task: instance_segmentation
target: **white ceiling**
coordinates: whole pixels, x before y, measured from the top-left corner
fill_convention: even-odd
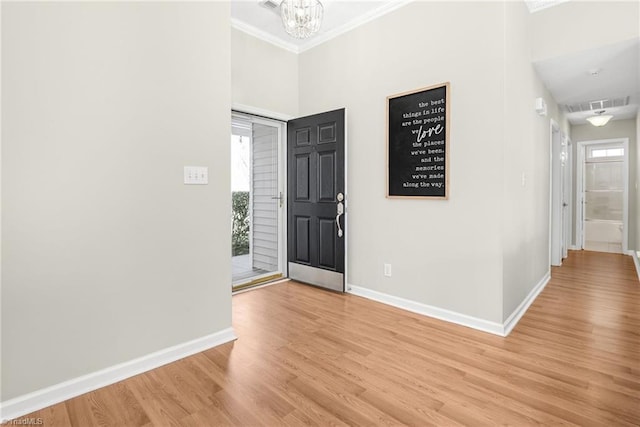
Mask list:
[[[640,104],[640,39],[635,39],[540,62],[534,64],[541,78],[561,108],[565,105],[585,102],[629,97],[629,105],[622,107],[606,108],[607,114],[614,114],[614,120],[635,118]],[[581,124],[586,123],[586,117],[592,116],[593,112],[576,112],[567,114],[571,124]],[[593,71],[598,73],[592,76]]]
[[[614,115],[614,120],[635,118],[640,104],[640,40],[633,40],[570,55],[543,61],[534,64],[539,75],[561,108],[568,104],[580,103],[617,98],[629,97],[629,105],[622,107],[606,108],[607,112]],[[300,40],[291,37],[284,31],[278,9],[270,9],[260,5],[259,0],[231,0],[231,14],[233,26],[257,37],[296,53],[302,52],[363,24],[410,3],[410,0],[321,0],[324,7],[324,17],[321,29],[318,34],[308,39]],[[526,0],[531,12],[561,3],[568,0]],[[566,115],[572,124],[587,123],[585,119],[594,114],[590,112],[573,112]],[[599,70],[595,77],[589,73],[593,70]],[[282,0],[269,0],[278,5]]]

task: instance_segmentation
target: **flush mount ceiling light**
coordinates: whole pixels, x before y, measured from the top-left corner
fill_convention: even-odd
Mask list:
[[[597,111],[595,112],[595,116],[588,117],[586,120],[590,122],[593,126],[600,127],[606,125],[613,116],[611,115],[604,115],[605,111],[606,110],[600,110],[602,111]]]
[[[293,37],[300,39],[304,39],[309,37],[316,33],[320,28],[323,15],[323,6],[319,0],[283,0],[280,6],[280,10],[283,24],[286,32]]]

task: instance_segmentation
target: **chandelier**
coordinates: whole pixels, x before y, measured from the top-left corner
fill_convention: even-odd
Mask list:
[[[283,0],[280,6],[281,15],[285,31],[293,37],[300,39],[308,38],[317,32],[320,28],[323,15],[323,6],[319,0]]]

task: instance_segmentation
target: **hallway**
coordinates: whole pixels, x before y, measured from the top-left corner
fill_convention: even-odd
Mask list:
[[[563,267],[553,269],[551,281],[507,339],[411,313],[357,297],[328,292],[291,282],[278,284],[233,296],[234,328],[239,340],[204,352],[27,416],[43,418],[45,425],[55,422],[61,425],[296,425],[421,425],[564,424],[621,426],[640,424],[640,286],[631,257],[593,252],[571,252]]]

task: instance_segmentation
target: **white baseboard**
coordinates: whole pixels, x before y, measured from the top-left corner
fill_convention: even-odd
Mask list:
[[[577,251],[579,250],[581,250],[583,249],[579,247],[574,245],[572,245],[567,249]]]
[[[504,332],[503,336],[508,336],[519,321],[524,315],[530,306],[546,286],[551,278],[550,272],[547,272],[520,304],[504,322],[503,331]]]
[[[348,292],[352,294],[376,301],[415,313],[435,318],[497,335],[503,336],[503,325],[499,323],[489,321],[433,306],[390,295],[358,286],[354,285],[348,285]]]
[[[186,357],[234,340],[237,338],[232,328],[228,328],[216,333],[174,346],[76,378],[33,392],[0,403],[0,421],[10,420],[64,401],[69,399],[145,372]]]
[[[550,272],[547,272],[503,324],[486,320],[429,305],[398,297],[354,285],[348,285],[348,292],[352,294],[376,301],[415,313],[435,318],[486,332],[505,337],[510,333],[531,305],[549,282],[550,278]]]

